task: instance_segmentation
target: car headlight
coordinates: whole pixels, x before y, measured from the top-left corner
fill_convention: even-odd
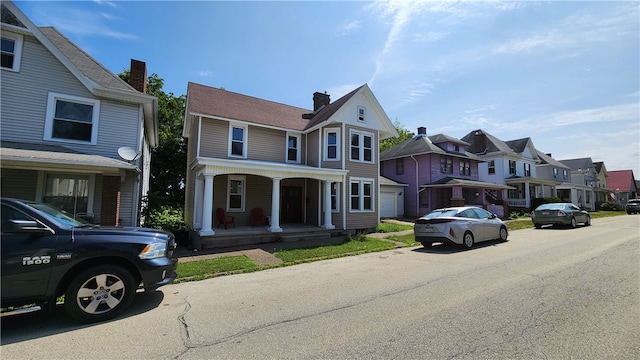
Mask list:
[[[153,259],[157,258],[164,257],[167,250],[167,242],[157,242],[150,244],[146,245],[142,251],[138,255],[140,259]]]

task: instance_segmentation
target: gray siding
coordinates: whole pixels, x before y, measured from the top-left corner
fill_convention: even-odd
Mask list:
[[[36,201],[36,193],[38,173],[37,171],[18,169],[2,169],[0,195],[4,197],[9,197],[33,201]]]
[[[251,160],[278,162],[284,163],[286,159],[285,157],[286,153],[285,147],[286,145],[286,132],[272,129],[249,126],[248,131],[247,158]]]
[[[228,122],[215,120],[208,118],[202,118],[202,124],[199,154],[201,157],[224,158],[228,158],[228,135],[229,133]]]
[[[320,140],[320,132],[321,131],[317,130],[307,135],[306,136],[306,146],[302,149],[305,149],[307,154],[306,161],[307,165],[311,166],[318,167],[320,162],[320,156],[318,152],[318,147]]]

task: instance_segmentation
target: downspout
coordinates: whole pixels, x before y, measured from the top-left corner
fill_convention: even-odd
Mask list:
[[[419,212],[419,196],[420,192],[419,187],[419,175],[418,177],[419,164],[418,162],[413,155],[409,156],[414,160],[415,164],[415,174],[416,194],[416,216],[420,217]]]

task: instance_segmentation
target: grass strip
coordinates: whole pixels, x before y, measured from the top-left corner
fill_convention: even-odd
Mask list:
[[[294,264],[338,257],[355,255],[372,252],[387,250],[398,247],[394,244],[383,240],[367,237],[362,240],[351,240],[338,245],[313,247],[309,248],[289,249],[279,250],[273,254],[282,260],[286,264]]]

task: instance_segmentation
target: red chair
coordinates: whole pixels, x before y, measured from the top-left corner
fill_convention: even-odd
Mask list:
[[[218,221],[218,228],[223,225],[224,225],[224,229],[227,229],[227,225],[231,224],[235,229],[235,220],[234,216],[227,216],[222,208],[217,208],[216,211],[216,217]]]
[[[257,226],[259,225],[264,226],[265,224],[265,217],[262,208],[257,207],[252,210],[251,215],[251,226]]]

